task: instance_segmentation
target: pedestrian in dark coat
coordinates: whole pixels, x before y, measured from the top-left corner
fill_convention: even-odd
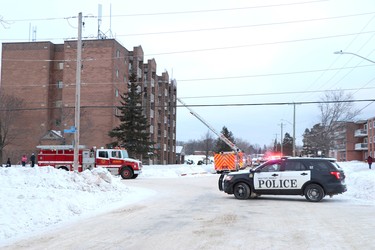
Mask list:
[[[31,156],[30,155],[31,167],[34,167],[35,163],[35,156],[33,152]]]
[[[367,162],[369,166],[369,169],[371,169],[372,161],[373,163],[373,159],[370,155],[369,157],[368,155]]]
[[[6,167],[11,167],[11,162],[9,157],[6,163]]]

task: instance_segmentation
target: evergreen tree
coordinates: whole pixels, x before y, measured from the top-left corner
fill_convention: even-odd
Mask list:
[[[222,140],[219,137],[216,142],[215,149],[216,152],[224,152],[233,151],[233,149]],[[233,136],[232,132],[231,132],[224,126],[222,129],[221,134],[223,135],[229,140],[233,143],[235,144],[234,136]]]
[[[120,115],[115,115],[121,121],[120,125],[109,132],[109,136],[117,140],[110,145],[125,147],[131,157],[140,159],[142,160],[149,157],[148,153],[153,152],[153,144],[150,140],[149,126],[147,122],[147,118],[142,114],[143,108],[141,103],[142,101],[142,92],[140,86],[138,85],[136,76],[133,74],[129,77],[130,85],[129,83],[128,93],[121,94],[121,106],[116,107],[120,110]]]
[[[285,133],[283,140],[283,154],[287,156],[292,156],[293,154],[293,138],[289,133]]]

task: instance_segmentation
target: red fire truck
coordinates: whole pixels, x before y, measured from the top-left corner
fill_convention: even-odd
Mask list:
[[[124,179],[135,179],[142,171],[142,163],[138,160],[129,158],[128,153],[125,149],[121,148],[107,149],[102,148],[98,149],[95,148],[89,149],[84,146],[79,146],[79,158],[78,160],[79,164],[78,170],[79,172],[96,167],[102,167],[108,169],[113,175],[120,175]],[[52,166],[58,169],[63,169],[69,171],[74,170],[74,149],[72,145],[41,145],[36,147],[40,150],[37,158],[38,160],[38,166]]]

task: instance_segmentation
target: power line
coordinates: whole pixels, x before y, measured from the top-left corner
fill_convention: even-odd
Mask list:
[[[214,9],[208,10],[210,9],[202,10],[182,11],[169,12],[149,13],[144,13],[121,15],[114,15],[115,17],[120,16],[120,17],[125,16],[136,16],[157,15],[168,15],[183,14],[200,13],[213,12],[232,11],[237,10],[256,9],[263,8],[278,7],[307,4],[328,1],[326,0],[318,0],[314,1],[311,1],[299,2],[282,4],[264,5],[246,7],[230,8],[218,9]]]
[[[188,11],[188,10],[182,11],[164,12],[146,13],[124,14],[118,15],[114,15],[110,16],[113,18],[120,17],[146,16],[165,15],[173,15],[188,14],[201,13],[214,12],[233,11],[238,10],[255,9],[264,8],[279,7],[296,5],[311,4],[309,3],[324,2],[328,0],[314,0],[316,1],[311,1],[299,2],[279,4],[267,5],[252,6],[246,7],[228,8],[218,9],[193,10]],[[58,17],[48,18],[26,19],[20,19],[8,20],[8,22],[21,22],[40,21],[44,21],[59,20],[71,18],[78,18],[74,16],[72,17]],[[106,17],[111,17],[109,16],[102,16],[103,18]],[[95,17],[91,15],[87,17]]]
[[[190,79],[179,79],[178,82],[208,81],[215,80],[239,79],[244,78],[268,77],[275,76],[279,76],[299,74],[303,74],[320,72],[325,71],[331,71],[356,68],[371,67],[375,67],[374,63],[369,65],[365,65],[349,67],[335,68],[324,69],[310,70],[302,71],[286,72],[274,73],[262,74],[252,75],[234,76],[218,77]],[[83,88],[88,85],[107,85],[124,84],[124,82],[87,82],[83,81],[82,86]],[[16,85],[12,84],[16,87],[42,87],[53,86],[53,85],[57,86],[58,84],[49,84],[41,83],[44,85],[39,85],[34,83],[28,84]],[[75,86],[75,82],[71,82],[69,83],[68,84],[70,86]],[[357,90],[361,88],[356,88],[358,89],[354,89],[352,90]],[[64,83],[64,85],[67,85],[67,83]],[[136,83],[140,83],[142,82],[138,82]],[[303,92],[304,93],[307,91]]]
[[[270,42],[251,44],[240,45],[221,47],[207,48],[191,50],[176,51],[147,54],[143,56],[148,57],[163,55],[177,54],[188,53],[193,53],[205,51],[225,50],[230,49],[235,49],[249,47],[266,46],[270,45],[274,45],[288,43],[311,41],[323,39],[327,39],[357,35],[363,35],[368,34],[375,33],[375,31],[366,31],[368,32],[351,33],[335,35],[319,37],[306,38],[280,41]],[[27,60],[19,59],[2,59],[5,61],[28,61],[32,62],[39,61],[54,62],[52,61],[65,62],[72,62],[76,59],[59,60],[43,59],[44,60],[25,59]],[[131,58],[133,56],[128,55],[119,57],[99,58],[101,59],[89,58],[83,59],[83,61],[111,60]],[[6,39],[0,39],[1,40],[8,40]]]
[[[175,105],[155,105],[155,108],[175,107],[177,108],[189,106],[187,107],[221,107],[256,106],[270,106],[293,105],[300,105],[321,104],[344,103],[367,102],[375,102],[375,99],[358,99],[356,100],[346,100],[324,101],[312,101],[290,102],[277,102],[255,103],[240,103],[222,104],[224,103],[218,104],[197,104]],[[63,109],[60,107],[40,107],[36,108],[26,108],[4,109],[0,109],[0,111],[27,111],[44,110],[59,109]],[[81,109],[109,109],[121,107],[119,105],[115,106],[101,105],[88,105],[86,106],[81,106]],[[64,107],[64,109],[71,109],[76,108],[73,106],[71,107]]]
[[[256,27],[268,26],[281,25],[299,23],[309,22],[320,21],[336,19],[366,15],[371,15],[375,14],[375,12],[369,12],[371,13],[366,13],[347,15],[331,17],[320,18],[310,19],[297,20],[280,22],[269,23],[257,24],[244,25],[236,26],[221,27],[205,28],[197,29],[185,30],[163,31],[155,32],[141,33],[137,33],[121,35],[116,35],[117,37],[120,36],[132,36],[153,35],[160,35],[167,34],[180,33],[197,32],[208,31],[217,30],[234,29],[238,29]]]
[[[160,53],[146,54],[145,56],[165,55],[169,54],[184,53],[188,53],[205,51],[209,51],[227,49],[233,49],[247,47],[253,47],[260,46],[273,45],[287,43],[302,42],[307,41],[311,41],[323,39],[328,39],[340,37],[351,36],[355,35],[364,34],[374,33],[375,31],[366,31],[368,32],[356,33],[352,33],[335,35],[319,37],[308,38],[302,39],[287,40],[283,41],[269,42],[253,44],[241,45],[233,46],[221,47],[211,48],[192,50],[179,51],[171,52],[164,52]]]
[[[215,98],[237,97],[246,96],[255,96],[274,95],[278,95],[297,94],[303,94],[318,93],[330,91],[341,91],[341,90],[346,91],[355,91],[367,89],[374,89],[375,87],[368,87],[366,88],[359,88],[343,89],[339,89],[339,90],[335,89],[320,90],[312,91],[297,91],[283,92],[279,92],[259,93],[254,93],[248,94],[250,93],[244,94],[230,95],[226,95],[206,96],[195,96],[179,97],[183,99],[188,99]]]
[[[343,67],[341,68],[333,68],[325,69],[309,70],[303,71],[285,72],[277,73],[259,74],[255,75],[239,76],[218,77],[207,78],[187,79],[179,79],[178,82],[197,81],[219,80],[231,79],[242,78],[250,78],[261,77],[290,75],[297,74],[313,73],[325,71],[332,71],[346,69],[350,69],[354,67]],[[369,64],[371,65],[367,65],[355,66],[355,68],[364,67],[374,67],[374,64]]]

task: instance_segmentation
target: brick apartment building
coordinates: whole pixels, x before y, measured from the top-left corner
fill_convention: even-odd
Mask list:
[[[143,91],[142,103],[150,128],[151,139],[155,144],[155,151],[148,164],[171,164],[176,162],[176,102],[177,88],[175,80],[170,80],[167,72],[163,72],[161,76],[156,75],[157,66],[154,59],[149,59],[145,64],[142,46],[134,47],[133,51],[129,51],[114,39],[104,39],[100,40],[86,40],[82,41],[81,96],[80,145],[101,147],[111,142],[108,132],[120,123],[115,116],[118,111],[115,107],[120,105],[120,95],[127,91],[129,75],[135,73]],[[3,160],[10,156],[13,162],[18,162],[22,154],[37,153],[36,146],[42,144],[72,144],[75,135],[63,131],[74,125],[74,116],[76,85],[76,63],[77,41],[65,41],[63,45],[46,42],[2,43],[1,90],[6,94],[15,96],[23,100],[23,108],[16,112],[16,121],[12,124],[11,133],[14,137],[4,151]]]
[[[334,147],[330,151],[330,157],[334,157],[339,161],[351,161],[356,160],[361,161],[365,161],[369,155],[374,157],[375,131],[375,117],[370,119],[353,122],[345,122],[345,125],[342,130],[335,132],[335,136]]]

